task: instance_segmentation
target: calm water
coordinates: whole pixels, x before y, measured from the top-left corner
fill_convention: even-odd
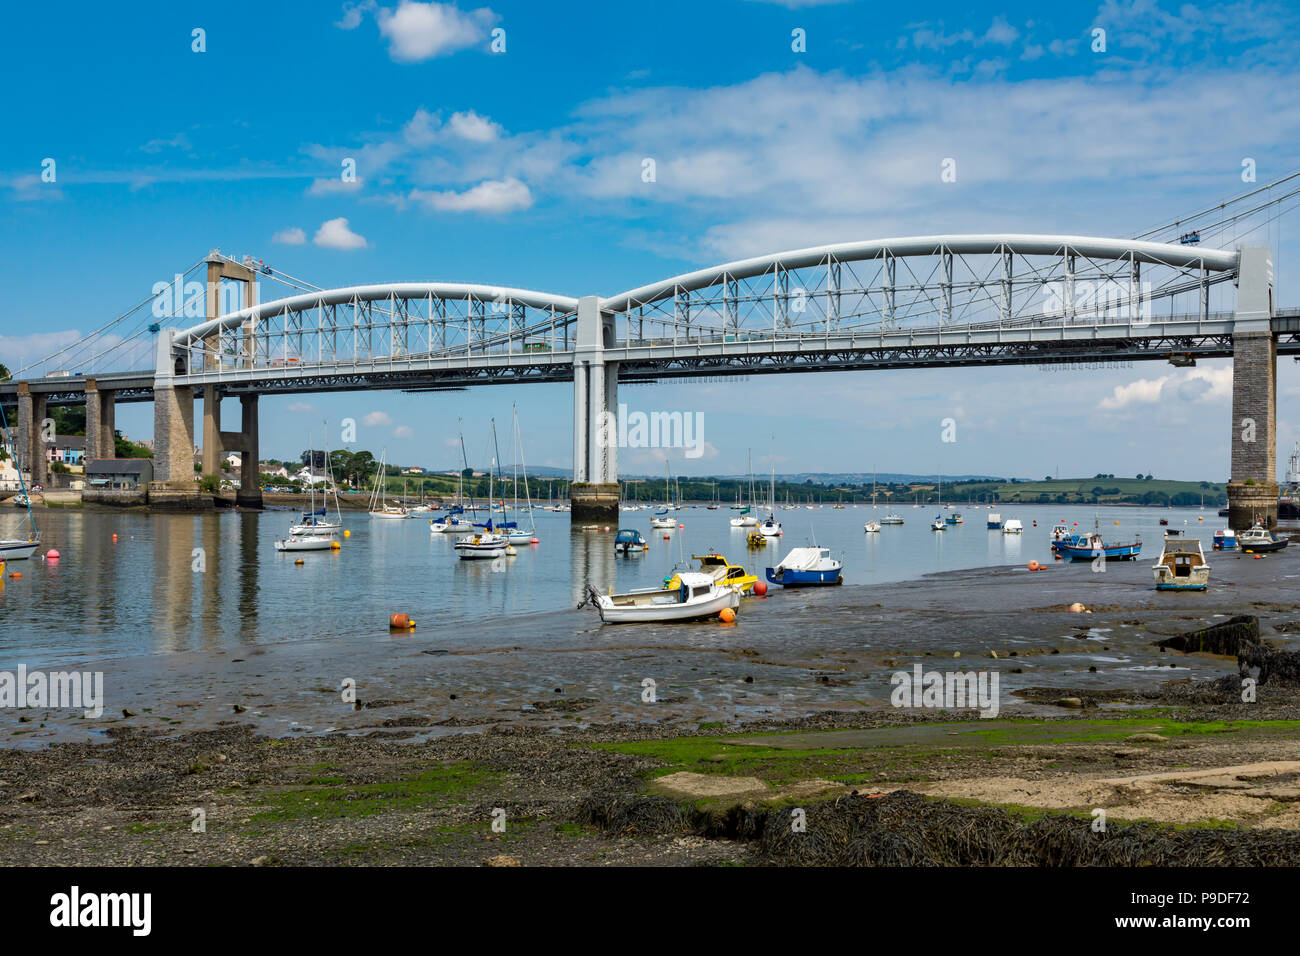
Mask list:
[[[889,511],[865,506],[829,507],[778,512],[785,536],[760,552],[747,551],[744,530],[729,528],[730,510],[685,509],[676,514],[684,529],[673,531],[668,541],[649,528],[650,511],[620,514],[620,526],[638,528],[652,545],[645,555],[615,557],[611,532],[571,530],[568,515],[537,512],[538,545],[517,547],[518,556],[497,562],[459,560],[453,551],[454,535],[430,535],[427,520],[385,521],[344,513],[344,527],[353,531],[337,553],[278,554],[272,542],[286,533],[291,512],[219,513],[196,516],[96,511],[50,511],[39,514],[45,544],[61,552],[60,561],[12,562],[7,569],[24,575],[0,584],[0,654],[43,664],[93,657],[176,652],[308,639],[387,641],[387,618],[403,611],[449,646],[476,644],[475,623],[497,617],[517,619],[511,642],[527,643],[531,627],[566,627],[564,616],[540,622],[529,615],[570,609],[580,600],[585,583],[622,589],[655,585],[691,554],[717,549],[754,570],[775,564],[788,549],[815,541],[843,558],[846,584],[866,585],[905,580],[944,570],[1051,560],[1048,531],[1058,519],[1092,528],[1094,509],[1054,505],[1002,508],[1000,514],[1024,522],[1023,537],[986,530],[987,509],[963,509],[965,523],[938,533],[928,530],[935,508],[899,508],[906,524],[865,535],[862,524]],[[1096,513],[1107,539],[1128,540],[1139,534],[1146,543],[1141,560],[1152,564],[1159,552],[1161,518],[1201,539],[1208,552],[1212,533],[1224,524],[1212,509],[1103,508]],[[20,513],[0,513],[0,537],[20,533],[25,517]]]

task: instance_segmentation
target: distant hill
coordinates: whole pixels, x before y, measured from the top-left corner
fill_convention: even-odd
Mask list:
[[[836,486],[841,485],[871,485],[874,474],[867,473],[777,473],[776,480],[783,483]],[[935,483],[937,477],[934,472],[926,475],[880,472],[873,478],[879,484]],[[946,475],[942,476],[944,484],[970,481],[1009,482],[1009,478],[983,475]],[[748,481],[748,475],[720,474],[709,476],[689,476],[690,481]],[[663,476],[621,474],[620,479],[654,480]],[[770,478],[770,474],[755,472],[755,482]]]

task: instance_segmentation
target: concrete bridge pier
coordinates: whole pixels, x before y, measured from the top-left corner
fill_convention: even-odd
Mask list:
[[[1279,487],[1276,478],[1276,366],[1277,344],[1270,327],[1273,310],[1273,270],[1268,247],[1252,247],[1241,250],[1233,344],[1233,373],[1231,475],[1228,487],[1229,527],[1241,532],[1258,520],[1270,528],[1277,524]]]
[[[204,416],[203,420],[202,473],[221,475],[223,456],[229,452],[239,452],[241,456],[241,484],[236,493],[236,504],[240,507],[262,508],[263,504],[259,479],[258,396],[254,394],[240,396],[241,408],[241,427],[239,432],[221,431],[221,399],[212,385],[204,388]]]
[[[197,485],[193,459],[194,451],[194,399],[192,387],[175,385],[174,374],[185,374],[185,368],[177,368],[172,355],[172,345],[175,329],[166,329],[158,337],[158,356],[154,386],[154,478],[148,489],[150,507],[171,510],[200,510],[212,507],[211,497],[200,493]]]
[[[45,436],[45,423],[47,416],[47,400],[44,394],[31,392],[29,383],[19,382],[17,386],[17,405],[18,417],[15,455],[17,459],[16,466],[29,472],[31,484],[44,484],[48,481],[48,466]]]
[[[600,312],[598,296],[579,299],[574,362],[574,472],[571,490],[571,521],[579,523],[617,524],[621,491],[617,475],[617,363],[604,362],[604,349],[613,345],[614,319]]]
[[[97,460],[115,458],[115,392],[111,390],[99,390],[97,381],[93,378],[87,378],[85,383],[86,405],[85,451],[84,458],[86,462]]]

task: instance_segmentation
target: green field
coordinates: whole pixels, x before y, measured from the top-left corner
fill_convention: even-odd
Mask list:
[[[993,493],[998,501],[1013,503],[1092,503],[1167,504],[1198,507],[1203,500],[1206,507],[1227,505],[1226,485],[1220,483],[1115,477],[1047,480],[1030,482],[986,483],[959,485],[945,491],[945,499],[955,501],[963,500],[970,494],[974,501]]]

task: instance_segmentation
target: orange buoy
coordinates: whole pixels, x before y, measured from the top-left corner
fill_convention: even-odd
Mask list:
[[[1039,562],[1036,560],[1030,560],[1027,565],[1028,570],[1033,571],[1037,571],[1040,566]]]
[[[406,613],[395,613],[390,616],[390,628],[405,630],[414,628],[416,626],[414,621]]]
[[[1257,553],[1253,556],[1255,560],[1263,559],[1261,558],[1265,557],[1261,554]],[[21,574],[20,574],[16,576],[21,576]]]
[[[760,596],[765,596],[768,590],[767,582],[762,581],[757,581],[753,586],[752,590],[755,595]]]
[[[734,609],[727,607],[729,608],[723,608],[719,614],[719,619],[724,623],[730,623],[734,622],[736,615]]]
[[[118,534],[114,533],[112,535],[112,539],[115,543],[116,542],[118,538]]]
[[[8,576],[15,579],[23,577],[22,572],[11,572]]]
[[[1085,605],[1076,601],[1069,606],[1069,610],[1074,613],[1083,613],[1086,609]]]
[[[539,539],[536,537],[531,537],[530,540],[530,544],[539,544]]]
[[[668,534],[664,534],[663,537],[664,540],[668,540],[670,539],[670,535]]]
[[[341,544],[337,541],[333,541],[331,544],[331,551],[337,551],[341,550]]]
[[[304,565],[304,559],[300,558],[299,558],[294,561],[295,565]]]

